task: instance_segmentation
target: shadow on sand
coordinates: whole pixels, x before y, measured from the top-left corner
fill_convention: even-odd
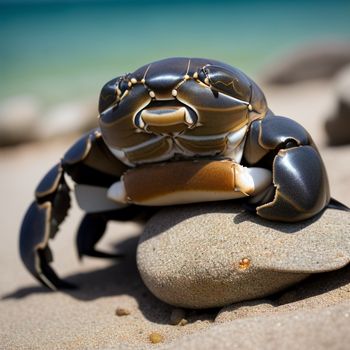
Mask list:
[[[101,298],[122,295],[128,295],[134,298],[138,304],[138,308],[147,320],[162,324],[169,324],[170,315],[174,307],[163,302],[158,299],[147,289],[142,280],[137,269],[136,262],[136,250],[139,237],[133,237],[120,242],[115,246],[115,250],[125,255],[125,257],[111,262],[109,266],[91,271],[74,274],[66,276],[65,280],[79,287],[75,289],[65,289],[56,292],[40,285],[34,285],[21,288],[11,293],[2,296],[0,300],[21,299],[34,294],[63,293],[70,296],[75,299],[83,301],[90,301]],[[188,312],[189,317],[188,322],[194,322],[199,319],[213,321],[217,313],[216,309],[206,310],[193,310]],[[160,319],[160,315],[164,315],[164,318]]]

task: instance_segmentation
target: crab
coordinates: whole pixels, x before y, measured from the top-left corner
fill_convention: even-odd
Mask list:
[[[116,78],[106,83],[101,92],[99,103],[99,127],[82,136],[65,154],[61,160],[44,177],[36,188],[34,201],[27,211],[22,223],[20,235],[20,253],[22,261],[31,274],[44,285],[52,289],[71,288],[71,284],[59,278],[50,265],[52,256],[48,241],[54,237],[70,206],[70,187],[67,183],[67,176],[73,180],[76,200],[85,213],[77,234],[77,248],[79,256],[112,257],[118,256],[98,250],[94,247],[104,234],[108,220],[134,220],[142,218],[146,220],[161,206],[187,203],[238,199],[245,203],[245,207],[268,220],[294,222],[311,218],[332,203],[325,166],[310,135],[301,125],[289,118],[275,115],[268,107],[263,91],[241,71],[227,64],[214,60],[194,58],[170,58],[148,64],[131,73]]]

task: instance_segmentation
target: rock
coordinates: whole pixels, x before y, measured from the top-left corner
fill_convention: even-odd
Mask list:
[[[329,42],[309,43],[293,50],[293,51],[279,57],[262,69],[261,77],[263,82],[269,84],[290,84],[306,80],[330,78],[336,74],[341,68],[350,63],[350,41],[333,41]]]
[[[9,98],[1,103],[0,108],[0,146],[5,146],[33,140],[36,138],[35,129],[40,117],[41,109],[41,104],[35,97],[27,95],[17,96]]]
[[[240,206],[227,202],[181,206],[165,208],[153,217],[148,223],[140,239],[137,252],[137,263],[142,279],[151,292],[160,299],[175,306],[189,308],[204,308],[224,306],[237,302],[259,298],[272,294],[306,278],[309,274],[339,269],[350,262],[350,216],[348,212],[329,209],[314,219],[292,224],[267,221],[245,211]]]
[[[29,96],[16,96],[3,101],[0,105],[0,146],[4,146],[42,139],[45,139],[89,130],[97,126],[97,115],[98,115],[96,102],[92,99],[87,101],[75,101],[59,104],[49,108],[48,110],[44,110],[41,104],[35,97]]]
[[[177,308],[175,308],[174,310],[173,308],[170,318],[170,324],[173,325],[184,325],[188,323],[185,317],[186,317],[186,313],[185,310]]]
[[[265,314],[288,312],[300,310],[309,310],[322,307],[324,308],[329,307],[335,304],[348,301],[350,296],[350,264],[339,270],[314,275],[293,287],[273,298],[273,302],[269,300],[259,300],[247,301],[230,305],[221,309],[216,317],[215,322],[221,323],[243,318],[257,316]]]
[[[325,128],[328,136],[328,141],[330,145],[341,145],[350,143],[350,75],[350,63],[338,73],[335,79],[335,88],[336,92],[337,104],[336,108],[332,115],[328,118],[325,124]]]
[[[38,124],[37,132],[38,138],[43,139],[59,136],[66,135],[70,133],[85,131],[97,126],[97,114],[98,116],[96,101],[91,102],[87,101],[72,101],[54,106],[45,113],[41,119],[39,126]]]
[[[231,321],[238,319],[260,315],[266,313],[273,312],[274,306],[270,301],[266,300],[251,300],[253,301],[248,301],[240,303],[236,303],[223,308],[220,311],[215,319],[215,322],[220,323]]]
[[[309,310],[301,310],[290,312],[285,312],[278,314],[263,314],[259,316],[237,320],[223,324],[217,324],[207,329],[200,331],[195,334],[186,335],[177,341],[169,344],[165,347],[161,350],[173,350],[177,349],[186,350],[192,350],[196,349],[207,350],[213,349],[218,350],[245,349],[245,350],[268,349],[286,349],[333,350],[343,350],[348,349],[350,341],[349,323],[350,317],[350,300],[325,308],[320,308]]]
[[[350,62],[349,64],[339,71],[335,78],[335,87],[336,93],[339,99],[348,105],[350,105]]]

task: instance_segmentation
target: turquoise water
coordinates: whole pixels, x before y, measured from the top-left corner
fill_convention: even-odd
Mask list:
[[[350,1],[335,0],[331,2],[319,1],[302,1],[284,2],[267,0],[238,2],[232,1],[188,1],[178,0],[169,4],[159,1],[6,1],[0,0],[0,100],[11,95],[34,94],[49,103],[84,96],[97,96],[101,86],[112,77],[130,71],[147,62],[170,56],[191,56],[215,58],[235,65],[252,75],[273,56],[307,41],[331,39],[350,39]]]

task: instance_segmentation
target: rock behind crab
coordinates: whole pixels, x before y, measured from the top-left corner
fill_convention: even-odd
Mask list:
[[[329,209],[314,219],[292,224],[269,222],[243,211],[239,206],[227,202],[166,208],[157,214],[147,225],[139,243],[137,254],[137,264],[142,277],[146,285],[159,299],[176,306],[191,308],[205,308],[222,306],[241,301],[263,297],[277,292],[306,278],[312,273],[317,273],[339,269],[350,262],[350,216],[345,212]]]

